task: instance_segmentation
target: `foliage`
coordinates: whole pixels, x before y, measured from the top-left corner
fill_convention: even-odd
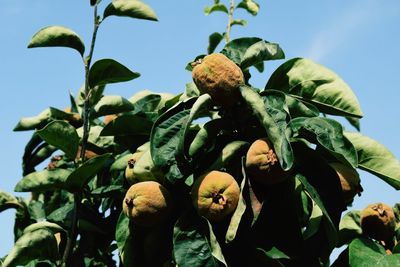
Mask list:
[[[23,177],[15,186],[15,192],[32,192],[28,200],[0,191],[0,212],[13,207],[17,210],[14,229],[15,245],[1,261],[3,266],[117,266],[115,256],[119,257],[121,266],[323,266],[329,266],[329,256],[335,247],[347,245],[347,249],[333,265],[340,266],[400,265],[399,246],[394,246],[400,236],[393,236],[393,247],[362,235],[359,211],[352,211],[341,217],[347,207],[343,200],[340,179],[328,163],[334,161],[342,162],[350,168],[368,171],[398,190],[400,186],[400,164],[390,151],[378,142],[358,132],[346,132],[336,118],[344,117],[358,129],[363,114],[357,99],[349,85],[331,70],[306,58],[293,58],[282,63],[269,78],[265,86],[257,87],[250,82],[249,68],[253,67],[262,72],[269,60],[281,60],[286,56],[279,45],[257,37],[245,37],[229,40],[232,25],[244,25],[246,21],[233,19],[234,10],[242,9],[255,16],[261,7],[254,0],[244,0],[235,6],[232,0],[228,6],[217,0],[203,11],[208,15],[218,11],[229,15],[226,32],[210,34],[208,52],[213,54],[224,37],[226,42],[220,51],[241,68],[246,78],[245,84],[239,85],[240,99],[233,107],[223,108],[216,106],[208,94],[201,95],[193,82],[188,83],[185,91],[177,95],[145,91],[137,92],[130,99],[105,94],[107,85],[136,79],[141,76],[115,60],[106,58],[91,63],[98,28],[110,15],[153,21],[157,21],[157,16],[150,6],[138,0],[110,0],[101,17],[97,14],[99,1],[89,1],[94,11],[94,26],[92,42],[88,45],[73,30],[59,26],[51,26],[39,30],[28,44],[28,48],[61,46],[76,50],[83,60],[85,67],[85,84],[71,100],[70,109],[62,111],[51,106],[36,116],[20,119],[14,131],[33,131],[31,139],[27,142],[23,157]],[[122,202],[130,185],[125,178],[125,171],[131,168],[138,181],[157,180],[172,194],[174,210],[163,224],[150,227],[139,226],[122,212]],[[210,170],[229,172],[240,185],[239,203],[234,212],[222,221],[214,222],[198,215],[192,203],[190,193],[194,180]],[[260,138],[269,138],[282,171],[286,176],[283,182],[268,186],[259,186],[249,176],[245,165],[246,153],[251,143]],[[129,160],[134,152],[144,152],[136,162]],[[36,171],[37,166],[48,159],[48,167]],[[396,204],[394,211],[399,221],[399,209]]]

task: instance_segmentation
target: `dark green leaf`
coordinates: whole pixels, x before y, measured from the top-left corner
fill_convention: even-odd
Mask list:
[[[92,88],[90,88],[89,103],[90,106],[95,106],[102,97],[105,89],[105,85],[99,85],[101,86],[96,86]],[[84,108],[85,96],[85,85],[81,86],[80,90],[77,95],[76,100],[76,104],[82,109]]]
[[[59,120],[53,121],[48,124],[42,129],[37,131],[40,137],[49,144],[54,146],[58,148],[64,152],[69,159],[73,159],[76,157],[79,145],[79,137],[74,127],[67,122]]]
[[[296,138],[297,137],[304,138],[309,141],[316,144],[320,144],[336,157],[340,160],[344,160],[351,164],[353,167],[357,167],[358,162],[356,150],[351,142],[343,134],[343,130],[341,124],[334,120],[320,117],[313,117],[309,118],[299,117],[291,120],[290,125],[292,132],[292,136]]]
[[[135,107],[129,100],[124,98],[125,97],[114,95],[116,96],[103,96],[100,100],[94,107],[94,114],[92,114],[92,116],[97,117],[103,116],[105,115],[114,114],[131,111],[131,110],[135,109]]]
[[[81,39],[76,33],[69,29],[61,26],[49,26],[40,30],[33,36],[28,45],[28,48],[43,47],[67,47],[72,48],[76,50],[83,56],[85,49],[84,43]]]
[[[133,79],[137,78],[141,75],[137,72],[133,72],[129,69],[123,65],[116,61],[112,59],[102,59],[95,62],[91,67],[89,73],[89,84],[90,88],[107,84],[114,83],[129,81]]]
[[[59,149],[54,146],[50,145],[46,143],[42,143],[42,145],[37,148],[33,153],[32,155],[25,155],[24,158],[24,170],[27,173],[33,172],[35,167],[36,166],[43,162],[47,159],[57,150]]]
[[[20,205],[17,199],[17,198],[10,194],[6,192],[0,190],[0,212],[1,212],[7,209],[12,208],[18,209],[19,208],[23,208],[21,204]]]
[[[14,246],[4,261],[2,267],[12,267],[26,264],[34,259],[55,261],[59,259],[58,249],[56,240],[54,236],[53,232],[46,229],[37,229],[37,230],[24,233],[16,242]]]
[[[358,157],[358,167],[361,169],[371,173],[375,175],[392,186],[398,191],[400,188],[400,161],[384,146],[375,140],[359,133],[345,132],[345,136],[350,140],[355,147],[357,151]]]
[[[312,206],[312,210],[307,224],[303,232],[303,237],[305,240],[312,237],[313,236],[317,233],[321,225],[321,222],[323,217],[323,213],[321,209],[311,198]]]
[[[65,204],[52,212],[52,213],[49,214],[47,218],[50,222],[51,221],[58,223],[63,223],[67,224],[68,222],[66,221],[70,218],[72,218],[72,214],[74,209],[74,204],[70,202],[66,204]]]
[[[94,189],[96,190],[91,191],[91,195],[98,197],[106,197],[115,195],[119,195],[123,194],[124,190],[123,186],[121,185],[106,185],[108,186],[104,186]]]
[[[204,267],[218,267],[219,265],[217,259],[213,257],[210,245],[207,236],[209,236],[209,228],[206,221],[195,214],[191,213],[186,213],[179,218],[174,227],[173,244],[173,252],[176,263],[179,266]]]
[[[184,100],[188,99],[192,97],[196,97],[200,96],[200,94],[199,90],[195,84],[193,83],[195,82],[189,82],[191,83],[187,83],[185,87],[185,91],[181,96],[179,100],[183,101]]]
[[[339,247],[345,244],[349,243],[354,239],[361,236],[362,232],[362,230],[360,224],[360,211],[358,210],[352,210],[344,215],[341,219],[339,226],[339,231],[338,233],[339,241],[337,245]]]
[[[291,168],[293,164],[293,152],[289,142],[286,135],[286,130],[282,126],[277,124],[274,119],[267,111],[263,100],[260,95],[249,87],[245,86],[241,86],[240,89],[243,98],[249,107],[252,109],[255,116],[260,122],[262,126],[265,130],[269,139],[273,145],[281,166],[285,171]]]
[[[248,48],[254,44],[260,41],[264,41],[262,39],[255,37],[250,37],[252,38],[243,37],[245,38],[240,38],[232,40],[225,45],[221,52],[223,54],[233,61],[239,66]]]
[[[84,186],[88,183],[90,179],[94,177],[105,165],[112,157],[111,153],[107,153],[99,156],[94,157],[85,162],[78,168],[71,173],[68,177],[66,181],[66,185],[71,191],[82,190]]]
[[[266,251],[260,248],[258,248],[256,249],[262,251],[265,255],[272,259],[290,259],[288,255],[287,255],[283,252],[277,248],[276,247],[272,247],[270,250]]]
[[[139,115],[123,115],[118,117],[105,126],[101,133],[102,136],[121,136],[138,135],[149,136],[152,128],[153,122],[150,120]]]
[[[228,13],[228,8],[223,4],[218,4],[220,3],[216,4],[215,4],[210,7],[208,7],[208,6],[204,8],[204,11],[205,15],[208,15],[212,13],[217,11],[221,12]]]
[[[316,107],[309,103],[308,103],[296,98],[289,95],[286,95],[286,101],[289,111],[290,114],[292,118],[299,117],[315,117],[319,116],[319,111]],[[270,90],[265,90],[268,91]]]
[[[351,117],[346,117],[346,119],[350,124],[351,125],[358,131],[360,131],[361,127],[360,129],[360,120],[359,118]]]
[[[325,224],[325,229],[328,239],[329,244],[328,244],[330,249],[333,249],[336,245],[338,241],[337,240],[337,232],[336,228],[331,219],[318,193],[314,187],[307,181],[307,178],[300,174],[297,174],[296,177],[303,185],[305,189],[308,193],[311,198],[318,206],[322,211],[324,215],[323,220],[324,226]]]
[[[90,144],[94,146],[103,150],[108,151],[112,150],[112,149],[114,145],[114,138],[110,136],[101,136],[102,132],[104,128],[101,126],[92,126],[90,129],[88,141],[90,146]],[[83,127],[77,129],[78,135],[79,135],[81,139],[83,135]]]
[[[285,56],[283,51],[278,44],[268,42],[261,40],[248,47],[243,56],[240,63],[241,68],[244,69],[257,64],[264,61],[268,60],[272,60],[283,59]]]
[[[71,173],[71,170],[61,169],[55,169],[53,170],[43,170],[38,172],[34,172],[23,177],[23,179],[18,182],[14,189],[16,192],[43,191],[59,189],[65,188],[65,182],[67,178]]]
[[[54,234],[60,232],[65,231],[62,227],[57,224],[51,222],[45,221],[40,221],[42,222],[37,222],[29,225],[29,226],[24,229],[23,234],[27,234],[27,233],[35,231],[44,229],[50,231]]]
[[[259,4],[252,0],[241,0],[243,1],[239,3],[236,8],[242,8],[246,10],[248,12],[254,16],[258,14],[259,10]]]
[[[209,42],[207,50],[207,53],[210,54],[214,52],[216,48],[220,43],[223,39],[223,35],[217,32],[213,32],[209,37]]]
[[[349,262],[350,266],[355,267],[372,266],[387,267],[400,266],[400,255],[396,254],[390,255],[386,255],[386,252],[383,246],[380,245],[370,239],[364,238],[356,238],[350,243],[349,248]]]
[[[105,8],[103,16],[105,18],[109,16],[118,16],[134,18],[154,21],[158,20],[156,15],[152,8],[146,4],[140,1],[136,0],[114,0]]]
[[[305,101],[309,102],[318,107],[321,112],[328,114],[355,117],[359,118],[363,116],[358,100],[349,86],[336,74],[327,68],[308,59],[298,58],[294,58],[287,61],[275,70],[271,76],[265,88],[280,90]]]

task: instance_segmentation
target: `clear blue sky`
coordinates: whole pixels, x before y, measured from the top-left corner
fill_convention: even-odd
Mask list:
[[[398,139],[400,128],[400,49],[400,2],[396,0],[384,0],[323,1],[317,0],[299,1],[259,0],[262,7],[258,16],[252,17],[244,12],[238,12],[235,16],[249,20],[247,27],[233,27],[232,38],[252,36],[279,43],[286,54],[286,58],[299,57],[311,58],[338,73],[352,88],[359,100],[365,116],[361,121],[361,132],[384,144],[400,159],[400,143]],[[71,49],[61,48],[26,49],[31,36],[43,26],[60,25],[71,28],[89,44],[92,28],[92,15],[88,0],[83,1],[51,0],[32,1],[24,0],[2,0],[0,11],[1,39],[0,44],[1,113],[0,142],[1,151],[0,156],[0,190],[12,192],[15,184],[22,178],[21,161],[24,147],[32,132],[12,132],[13,128],[21,117],[33,116],[50,106],[61,108],[69,106],[68,92],[76,93],[83,82],[83,66],[78,53]],[[207,17],[202,12],[205,5],[211,4],[212,0],[174,0],[166,1],[146,0],[158,14],[159,22],[142,21],[125,18],[109,17],[100,27],[94,58],[114,58],[133,70],[141,73],[141,77],[131,82],[109,86],[105,94],[131,97],[135,92],[145,89],[160,92],[181,93],[186,83],[191,81],[191,74],[184,70],[186,64],[197,55],[205,53],[209,34],[215,31],[224,31],[226,20],[226,14],[213,14]],[[371,203],[382,201],[392,205],[399,201],[399,193],[374,176],[360,171],[364,193],[354,201],[354,209],[361,209]],[[5,255],[12,248],[14,209],[0,213],[0,256]],[[262,88],[273,70],[284,61],[267,64],[267,71],[261,74],[253,71],[252,85]],[[109,0],[103,0],[102,9]]]

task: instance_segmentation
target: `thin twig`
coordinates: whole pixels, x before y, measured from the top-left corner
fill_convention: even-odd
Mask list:
[[[225,34],[225,41],[227,44],[230,40],[230,35],[232,23],[234,19],[233,18],[233,17],[235,6],[234,0],[230,0],[230,3],[228,15],[228,23]]]

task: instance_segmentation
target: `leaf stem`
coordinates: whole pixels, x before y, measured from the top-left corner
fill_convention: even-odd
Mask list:
[[[228,23],[224,37],[225,37],[225,41],[227,44],[230,40],[230,35],[232,23],[234,19],[233,18],[234,11],[235,7],[235,3],[234,0],[230,0],[230,3],[228,15]]]

